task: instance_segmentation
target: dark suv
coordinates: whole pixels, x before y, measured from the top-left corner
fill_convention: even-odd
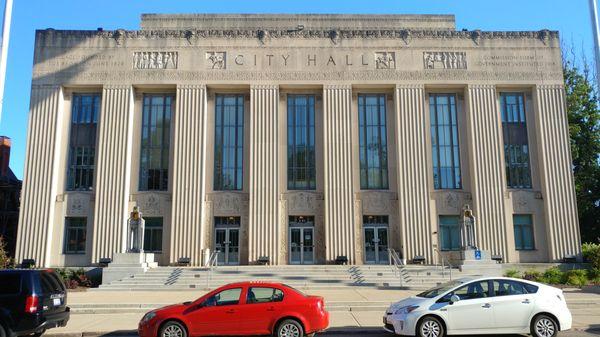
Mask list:
[[[67,325],[70,315],[70,308],[66,306],[67,291],[60,277],[52,270],[17,269],[15,270],[0,270],[0,337],[10,337],[28,335],[40,336],[48,329]]]

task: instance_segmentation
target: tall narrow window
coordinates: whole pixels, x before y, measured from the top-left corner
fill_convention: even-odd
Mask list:
[[[515,240],[515,250],[532,250],[535,248],[533,234],[533,224],[531,215],[513,215],[513,219]]]
[[[442,251],[452,251],[460,249],[460,226],[459,222],[460,220],[459,216],[439,216],[439,228],[440,246]]]
[[[163,217],[149,217],[144,219],[145,221],[144,246],[144,251],[149,252],[158,253],[162,252],[163,223]]]
[[[360,162],[360,171],[361,189],[388,189],[387,145],[386,114],[386,96],[382,94],[358,95],[359,119],[359,140]]]
[[[315,149],[315,97],[312,95],[288,95],[287,103],[288,123],[288,189],[293,190],[310,190],[316,188]]]
[[[523,93],[502,93],[500,98],[503,129],[505,160],[507,184],[509,188],[519,188],[528,189],[532,187],[530,171],[530,165],[528,141],[525,106],[525,99]]]
[[[461,189],[460,152],[458,134],[456,96],[453,94],[431,94],[429,98],[430,104],[430,113],[432,154],[434,189]]]
[[[174,98],[170,95],[153,95],[144,95],[143,102],[142,131],[141,150],[140,173],[140,190],[168,190],[169,151],[170,141],[170,127]]]
[[[216,95],[216,102],[215,129],[215,148],[214,190],[242,190],[243,186],[243,141],[244,137],[243,133],[244,121],[244,95]]]
[[[67,179],[67,190],[89,190],[93,188],[95,164],[95,153],[97,122],[100,108],[100,94],[95,93],[93,94],[73,94],[71,121],[69,144],[69,157]]]
[[[86,246],[86,231],[87,218],[83,217],[66,217],[65,220],[65,231],[64,254],[85,254]]]

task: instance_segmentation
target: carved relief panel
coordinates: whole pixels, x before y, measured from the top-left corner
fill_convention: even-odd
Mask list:
[[[132,201],[135,201],[140,210],[144,216],[148,216],[155,217],[165,216],[165,214],[169,208],[168,202],[170,202],[170,195],[166,193],[146,192],[142,192],[131,196]]]
[[[74,216],[87,217],[93,211],[90,204],[92,200],[93,195],[89,193],[80,193],[77,192],[73,193],[69,193],[65,195],[66,203],[65,216]]]
[[[216,52],[212,51],[210,52],[206,52],[207,68],[210,69],[226,69],[226,52]]]
[[[213,201],[214,213],[215,216],[240,216],[248,212],[248,193],[230,192],[219,192],[217,193],[213,193],[209,195],[209,199]]]
[[[423,52],[424,68],[426,69],[467,69],[467,60],[465,52]]]
[[[461,213],[462,207],[467,203],[471,203],[470,193],[459,191],[437,191],[433,193],[433,199],[435,199],[436,204],[437,214],[453,215],[457,215]]]
[[[395,52],[375,52],[375,59],[376,69],[394,69],[396,68],[395,57]]]
[[[323,197],[322,193],[314,192],[289,192],[284,195],[284,199],[288,200],[288,207],[290,215],[311,215],[320,214],[322,211],[322,205]]]
[[[133,52],[133,69],[177,69],[178,61],[178,52],[160,52],[157,51],[153,52]]]

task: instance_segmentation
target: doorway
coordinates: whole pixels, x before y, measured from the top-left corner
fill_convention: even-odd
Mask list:
[[[298,265],[309,264],[314,264],[315,257],[314,256],[314,217],[310,216],[291,216],[289,220],[289,263]]]
[[[240,217],[215,217],[215,250],[217,253],[217,263],[220,265],[239,265],[239,260],[240,224]]]
[[[365,262],[367,264],[389,264],[389,254],[388,249],[389,245],[388,234],[389,227],[388,222],[388,216],[363,216],[364,238]]]

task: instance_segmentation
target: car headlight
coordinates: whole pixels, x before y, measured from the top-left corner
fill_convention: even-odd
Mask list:
[[[415,305],[411,305],[409,306],[405,306],[397,309],[394,313],[395,315],[402,314],[408,314],[420,307]]]
[[[148,312],[147,315],[146,313],[142,319],[142,323],[148,322],[149,321],[156,316],[156,313],[154,312]]]

